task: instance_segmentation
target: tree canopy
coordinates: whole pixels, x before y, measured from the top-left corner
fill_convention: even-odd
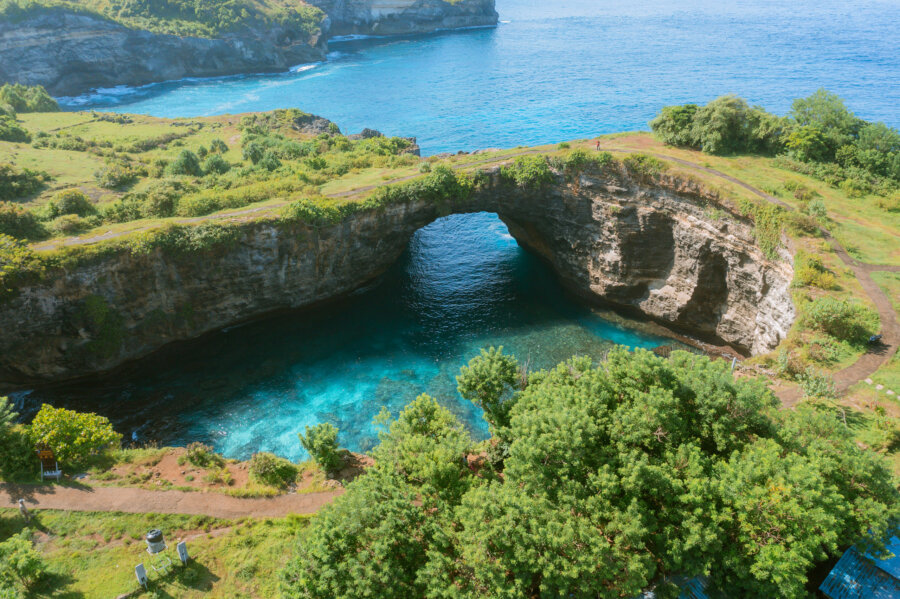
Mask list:
[[[502,461],[485,460],[486,447],[499,442],[494,438],[477,447],[452,414],[429,396],[420,396],[389,425],[374,453],[376,466],[349,486],[347,492],[315,519],[283,575],[283,591],[291,597],[424,597],[433,598],[632,597],[651,587],[662,597],[677,595],[677,577],[706,576],[713,587],[730,589],[730,596],[801,597],[811,567],[855,542],[875,553],[884,549],[883,540],[895,532],[900,502],[889,471],[876,454],[859,449],[838,419],[807,407],[778,412],[776,399],[761,381],[734,379],[725,363],[679,351],[666,361],[649,352],[617,349],[601,365],[576,357],[550,370],[531,373],[521,385],[514,359],[496,350],[481,353],[460,374],[460,392],[482,405],[493,430],[497,425],[496,397],[507,396],[504,431],[508,451]]]

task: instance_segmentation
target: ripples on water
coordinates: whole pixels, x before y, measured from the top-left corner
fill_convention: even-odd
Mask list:
[[[519,248],[495,214],[448,216],[417,232],[403,257],[373,286],[331,306],[284,315],[227,330],[143,361],[108,379],[34,392],[26,400],[32,411],[43,401],[103,413],[127,436],[136,428],[143,439],[151,438],[163,444],[184,444],[196,440],[209,441],[228,456],[243,457],[264,449],[296,459],[305,455],[295,435],[307,425],[329,421],[341,429],[340,444],[354,450],[367,450],[377,441],[372,419],[384,405],[394,414],[423,391],[433,395],[454,411],[478,438],[488,434],[479,410],[459,398],[454,381],[460,367],[484,346],[501,345],[534,368],[549,367],[577,353],[601,359],[614,342],[633,346],[652,347],[669,342],[663,338],[609,321],[565,296],[547,265]]]
[[[789,110],[791,99],[809,94],[823,86],[841,95],[861,117],[900,126],[897,109],[900,104],[900,12],[896,1],[848,0],[756,0],[750,1],[670,0],[496,0],[503,21],[499,28],[464,31],[404,40],[367,40],[333,44],[330,60],[314,68],[285,74],[178,82],[134,90],[120,89],[76,99],[72,107],[103,107],[169,117],[205,115],[296,107],[325,116],[351,132],[370,126],[394,135],[417,135],[425,153],[546,143],[616,131],[643,129],[663,105],[688,101],[703,102],[731,91],[781,114]]]

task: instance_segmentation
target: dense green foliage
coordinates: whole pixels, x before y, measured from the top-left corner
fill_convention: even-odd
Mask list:
[[[47,234],[45,229],[34,213],[15,203],[9,202],[0,202],[0,234],[11,236],[16,238],[29,240],[42,238]]]
[[[5,116],[0,116],[0,141],[17,142],[27,143],[31,141],[31,137],[27,130],[18,124],[13,117]]]
[[[20,84],[7,84],[0,86],[0,105],[5,105],[19,113],[42,112],[55,112],[60,110],[56,100],[52,98],[42,86],[28,86]]]
[[[519,186],[525,188],[539,188],[554,181],[554,176],[545,157],[541,155],[528,155],[517,157],[510,165],[504,166],[501,170],[501,176]]]
[[[255,27],[269,28],[281,25],[292,33],[295,39],[305,41],[318,32],[325,15],[321,10],[302,1],[293,2],[289,0],[4,0],[0,5],[0,17],[12,20],[19,20],[31,13],[50,7],[62,7],[78,12],[98,15],[132,28],[149,30],[153,32],[204,37],[217,37],[227,33]]]
[[[329,423],[321,423],[314,426],[306,426],[304,434],[299,432],[298,436],[302,446],[322,469],[327,472],[335,471],[340,466],[341,462],[337,443],[338,429]]]
[[[105,448],[116,446],[121,442],[121,435],[115,431],[107,418],[93,413],[82,413],[62,408],[56,408],[44,403],[29,427],[29,434],[34,445],[47,445],[55,454],[60,462],[77,463]]]
[[[40,190],[48,177],[45,173],[39,172],[26,168],[19,168],[12,164],[8,164],[0,163],[0,201],[7,200],[13,200],[25,197],[35,193]]]
[[[741,99],[734,96],[723,96],[702,107],[691,105],[665,107],[650,124],[654,132],[664,143],[693,148],[716,154],[749,153],[780,154],[777,164],[821,179],[846,191],[851,197],[873,192],[885,195],[900,186],[900,132],[882,123],[869,123],[855,116],[838,96],[821,89],[809,97],[795,100],[789,117],[780,118],[757,107],[751,108]]]
[[[508,454],[504,460],[469,469],[466,458],[476,449],[457,419],[426,395],[407,407],[382,435],[372,470],[348,486],[347,492],[318,515],[283,574],[284,596],[308,598],[529,598],[537,597],[630,598],[651,587],[661,596],[674,597],[671,576],[704,576],[730,596],[785,598],[803,596],[808,573],[815,564],[855,541],[877,553],[896,528],[900,499],[886,467],[875,454],[859,449],[838,419],[807,407],[781,412],[762,381],[734,380],[725,363],[677,351],[668,361],[645,351],[614,350],[598,368],[585,358],[575,358],[551,370],[531,373],[509,409]],[[484,353],[461,374],[461,388],[485,406],[513,392],[515,363],[497,351]]]
[[[820,297],[804,307],[804,320],[810,328],[821,331],[840,341],[844,341],[857,345],[864,345],[870,336],[876,333],[879,325],[878,315],[871,309],[855,301],[840,300],[829,297]]]
[[[256,482],[278,488],[285,488],[295,481],[299,471],[296,465],[285,459],[266,452],[261,452],[253,455],[250,460],[249,471],[250,478]]]
[[[17,535],[13,535],[0,543],[0,597],[22,597],[21,592],[26,591],[45,576],[48,570],[47,565],[39,552],[35,550],[27,532],[23,532]]]

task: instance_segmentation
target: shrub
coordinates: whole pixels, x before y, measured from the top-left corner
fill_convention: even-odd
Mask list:
[[[0,116],[0,141],[17,142],[27,143],[31,141],[31,137],[27,130],[18,124],[14,118],[7,116]]]
[[[82,413],[62,408],[56,408],[44,403],[28,429],[33,443],[47,445],[56,455],[61,462],[77,463],[106,448],[115,447],[121,442],[122,436],[114,430],[112,425],[107,418],[93,413]]]
[[[860,303],[826,297],[822,297],[815,300],[805,308],[805,320],[809,327],[821,331],[839,340],[858,345],[865,344],[870,336],[876,332],[879,321],[878,316],[874,311]]]
[[[808,367],[804,373],[798,376],[798,380],[805,397],[833,399],[837,396],[835,384],[831,377],[819,371],[812,367]]]
[[[4,587],[14,589],[28,589],[45,577],[48,571],[48,567],[40,553],[35,550],[27,532],[24,531],[16,535],[11,536],[0,544],[0,593]],[[22,596],[16,594],[12,596]]]
[[[138,175],[130,166],[117,162],[111,162],[106,164],[94,173],[94,177],[100,187],[107,189],[118,189],[133,183],[137,180]]]
[[[230,170],[231,166],[220,154],[212,154],[208,156],[203,165],[203,172],[206,174],[224,174]]]
[[[228,152],[228,147],[225,142],[218,138],[214,138],[210,143],[210,153],[217,153],[222,154]]]
[[[900,212],[900,191],[896,191],[887,197],[881,197],[876,200],[876,205],[883,210],[890,212]]]
[[[265,153],[263,146],[256,142],[251,142],[243,146],[242,154],[243,160],[250,160],[253,164],[257,164],[263,157]]]
[[[168,165],[167,170],[171,175],[182,175],[199,176],[203,173],[198,156],[189,150],[183,149],[171,164]]]
[[[712,101],[697,110],[693,118],[691,136],[703,151],[714,154],[734,153],[745,149],[747,145],[747,133],[746,128],[747,118],[750,108],[744,100],[732,95],[726,95]]]
[[[684,105],[664,107],[659,115],[650,122],[651,129],[664,144],[676,146],[698,147],[699,143],[695,138],[693,132],[693,120],[699,108],[696,104],[688,104]]]
[[[55,112],[60,110],[57,102],[47,92],[43,86],[28,86],[20,84],[4,84],[0,89],[0,102],[11,106],[15,111],[23,113],[32,112]]]
[[[260,452],[252,456],[249,467],[249,475],[254,481],[281,489],[285,488],[296,480],[299,470],[296,465],[285,459],[266,452]]]
[[[828,216],[826,207],[823,201],[819,199],[815,199],[808,203],[805,209],[805,213],[822,223],[827,222]]]
[[[848,178],[842,181],[841,181],[838,187],[849,197],[854,198],[860,198],[871,192],[871,186],[862,180],[853,178]]]
[[[44,269],[42,261],[32,249],[24,242],[8,235],[0,233],[0,297],[10,292],[17,283],[43,273]]]
[[[502,167],[501,172],[501,176],[513,182],[520,187],[527,188],[539,188],[554,181],[554,176],[544,156],[540,155],[529,155],[517,157],[512,164]]]
[[[0,475],[7,480],[11,480],[17,477],[34,473],[35,455],[33,448],[25,432],[24,427],[15,423],[18,417],[7,397],[0,397]]]
[[[33,171],[27,168],[19,168],[12,164],[5,163],[0,163],[0,201],[5,200],[12,200],[35,194],[43,187],[43,183],[51,178],[45,172]]]
[[[811,286],[823,289],[832,289],[836,287],[835,276],[824,265],[819,257],[800,251],[795,256],[794,264],[795,270],[794,281],[794,285],[799,286]]]
[[[198,467],[206,469],[215,468],[221,468],[225,465],[225,461],[223,457],[215,452],[211,446],[198,442],[193,442],[187,445],[185,454],[182,457],[188,462]]]
[[[77,189],[69,189],[57,193],[49,203],[45,207],[46,216],[51,219],[64,215],[68,215],[87,216],[96,214],[97,210],[84,193]]]
[[[257,162],[257,166],[268,171],[274,171],[281,167],[281,162],[275,153],[268,150],[261,159]]]
[[[66,214],[55,219],[48,224],[48,228],[55,234],[60,235],[72,235],[80,233],[90,229],[100,223],[92,218],[84,218],[74,214]]]
[[[307,426],[304,433],[298,434],[301,444],[321,468],[327,472],[337,470],[341,462],[338,452],[337,437],[339,429],[328,423],[321,423],[312,427]]]
[[[30,211],[17,204],[9,202],[0,202],[0,233],[21,239],[38,239],[46,236],[46,231],[35,215]]]
[[[630,154],[624,158],[623,163],[630,172],[640,178],[649,178],[665,171],[669,167],[666,163],[650,155],[639,153]]]

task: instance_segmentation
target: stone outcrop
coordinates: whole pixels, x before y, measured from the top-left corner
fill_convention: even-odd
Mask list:
[[[435,30],[497,24],[494,0],[462,0],[452,3],[439,0],[317,0],[328,16],[322,24],[322,35],[311,36],[285,26],[250,24],[242,30],[216,39],[160,34],[129,28],[96,15],[74,12],[60,8],[36,9],[23,18],[14,21],[0,19],[0,81],[44,86],[54,96],[77,95],[93,89],[122,85],[134,86],[189,77],[211,77],[237,74],[284,71],[294,65],[325,60],[327,36],[354,33],[392,35],[431,32]]]
[[[108,253],[78,267],[62,270],[0,302],[0,382],[9,385],[59,380],[102,371],[147,354],[168,343],[190,338],[278,310],[308,306],[347,294],[382,274],[399,256],[416,230],[449,212],[498,212],[518,241],[550,262],[564,284],[584,297],[624,307],[693,334],[721,340],[749,353],[768,352],[785,336],[795,315],[788,288],[793,274],[788,254],[773,262],[755,245],[750,222],[706,208],[713,198],[693,184],[664,177],[649,181],[636,179],[623,170],[607,169],[532,191],[512,186],[493,173],[487,184],[467,200],[450,205],[416,201],[357,212],[339,224],[317,227],[263,220],[242,225],[238,242],[192,256],[156,250],[144,254]]]
[[[428,33],[440,30],[473,27],[494,26],[499,22],[494,0],[461,0],[452,3],[444,0],[310,0],[311,4],[318,6],[328,16],[323,26],[328,36],[366,35],[384,36]]]

